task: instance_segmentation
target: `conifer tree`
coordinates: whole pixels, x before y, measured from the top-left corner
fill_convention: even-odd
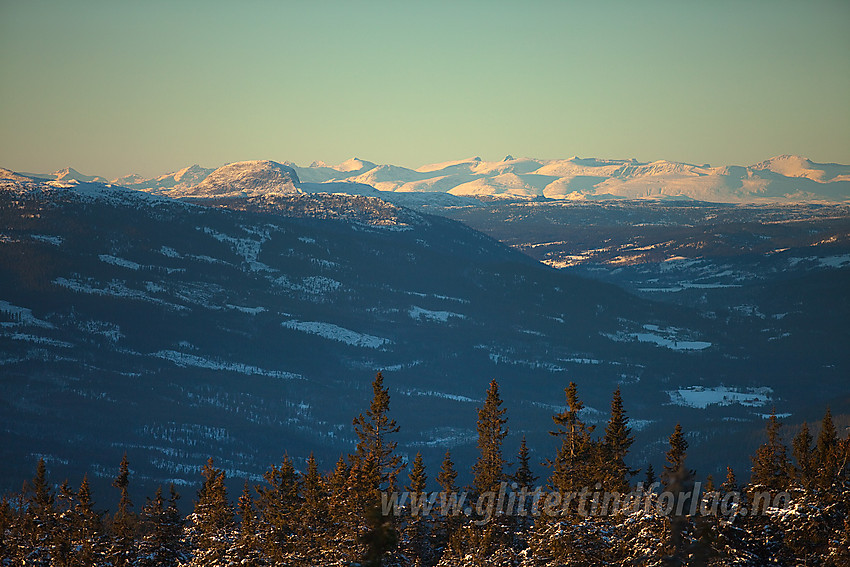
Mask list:
[[[312,452],[307,460],[307,471],[302,480],[302,488],[303,494],[299,516],[298,530],[300,547],[306,550],[308,556],[315,556],[320,552],[323,542],[327,537],[330,509],[328,505],[329,496],[322,478],[318,471],[318,465]]]
[[[429,518],[422,515],[423,507],[428,496],[426,492],[427,484],[427,476],[421,452],[417,452],[408,475],[409,483],[407,487],[410,503],[409,516],[406,520],[406,525],[403,532],[404,550],[404,555],[415,564],[425,564],[429,562],[431,554],[429,552],[429,537],[430,525]]]
[[[56,517],[50,538],[51,542],[51,560],[58,565],[69,565],[73,563],[72,551],[73,547],[73,534],[71,518],[74,509],[77,496],[66,478],[60,486],[57,496]]]
[[[228,552],[233,541],[235,522],[233,509],[227,497],[224,471],[214,467],[213,459],[209,458],[202,470],[203,482],[193,512],[189,518],[190,522],[188,531],[194,552],[190,566],[216,567],[228,565],[231,561]]]
[[[484,404],[478,411],[478,442],[479,456],[473,467],[473,482],[472,487],[476,496],[489,492],[498,492],[501,484],[506,478],[503,469],[506,463],[502,455],[502,443],[508,432],[505,415],[506,409],[501,407],[502,401],[499,395],[499,387],[496,380],[491,380]]]
[[[296,535],[296,527],[300,521],[297,515],[300,508],[299,493],[299,476],[290,457],[285,455],[280,466],[272,465],[270,469],[264,474],[265,486],[258,486],[257,491],[259,495],[258,504],[258,510],[263,522],[263,530],[262,539],[266,546],[266,552],[270,558],[277,560],[281,558],[286,552],[290,551]]]
[[[421,452],[417,452],[411,467],[411,470],[408,476],[409,480],[409,484],[407,490],[418,495],[425,492],[427,483],[427,476],[425,470],[424,462],[422,457]]]
[[[832,419],[831,410],[827,407],[816,442],[813,458],[813,467],[817,472],[816,478],[817,486],[823,490],[828,490],[837,479],[837,475],[839,471],[839,443],[837,433]]]
[[[805,488],[810,488],[816,476],[816,471],[813,466],[814,464],[814,457],[812,451],[812,444],[813,438],[810,432],[807,422],[804,421],[799,432],[794,438],[792,442],[792,453],[796,462],[795,475],[797,481]]]
[[[240,518],[239,532],[232,550],[229,554],[237,564],[253,567],[266,566],[265,556],[262,551],[262,545],[259,539],[259,520],[256,513],[249,483],[246,478],[242,492],[237,503],[237,507]]]
[[[441,465],[441,469],[436,479],[442,491],[448,494],[456,492],[458,488],[457,489],[456,481],[458,474],[455,470],[449,449],[447,450]]]
[[[373,397],[365,416],[361,414],[352,421],[358,441],[352,460],[352,467],[357,473],[361,484],[365,484],[365,489],[374,492],[391,490],[394,486],[402,464],[401,456],[394,453],[398,442],[390,441],[390,435],[397,433],[399,429],[394,419],[388,416],[390,400],[389,390],[383,386],[383,375],[379,372],[372,383]]]
[[[788,475],[789,465],[786,454],[786,448],[781,438],[781,424],[773,409],[766,426],[766,441],[757,450],[752,459],[753,464],[751,478],[751,485],[756,487],[762,486],[772,491],[781,491],[788,487]]]
[[[650,462],[647,466],[644,479],[645,487],[648,490],[651,485],[657,481],[657,477],[654,470],[653,466]]]
[[[447,550],[446,556],[459,552],[460,546],[457,534],[460,524],[460,518],[455,515],[456,510],[448,510],[449,502],[456,502],[458,487],[456,483],[458,474],[454,467],[450,452],[447,450],[442,461],[440,470],[436,478],[441,491],[439,502],[441,509],[435,525],[435,546]]]
[[[55,528],[57,519],[55,496],[48,480],[46,465],[43,458],[39,458],[35,477],[28,483],[24,482],[19,509],[23,515],[19,533],[20,543],[13,553],[18,563],[37,566],[49,566],[54,559]]]
[[[597,446],[590,437],[595,427],[586,425],[580,418],[580,413],[584,406],[577,394],[577,385],[572,381],[565,390],[567,406],[564,412],[557,414],[552,418],[557,426],[557,430],[550,433],[561,438],[561,445],[558,450],[554,461],[547,461],[553,470],[550,482],[553,488],[563,493],[580,490],[583,486],[590,486],[594,483],[595,477],[593,467],[596,463],[596,454]]]
[[[661,480],[667,487],[673,479],[677,478],[680,470],[684,472],[685,461],[687,454],[688,444],[684,436],[681,424],[677,423],[675,427],[674,432],[669,439],[670,448],[665,455],[667,463],[664,467]]]
[[[619,386],[613,394],[611,405],[611,414],[605,430],[605,434],[602,440],[602,449],[601,454],[603,461],[602,474],[600,480],[607,490],[623,493],[627,492],[629,487],[629,478],[636,473],[626,465],[625,458],[634,441],[623,404]]]
[[[46,466],[44,459],[40,458],[37,465],[36,476],[32,479],[31,488],[31,497],[28,502],[28,509],[33,511],[37,515],[41,517],[46,518],[52,515],[55,498],[48,481]]]
[[[513,482],[517,484],[518,489],[525,488],[528,492],[533,491],[537,478],[532,472],[530,464],[530,453],[526,443],[526,438],[524,435],[521,440],[520,446],[517,458],[517,470],[512,477]]]
[[[113,540],[109,555],[114,567],[129,567],[135,562],[136,518],[132,511],[133,505],[129,495],[129,464],[126,452],[125,452],[120,463],[118,476],[113,480],[112,486],[120,490],[120,497],[117,509],[112,522],[112,534]]]
[[[351,496],[346,502],[353,514],[348,528],[354,528],[353,539],[361,546],[366,546],[368,554],[377,552],[398,541],[392,517],[383,518],[381,512],[381,492],[393,492],[397,487],[397,477],[403,465],[401,456],[395,453],[397,442],[391,440],[391,436],[400,430],[395,420],[389,417],[389,389],[383,386],[383,375],[379,371],[372,383],[373,396],[365,416],[361,413],[352,421],[358,440],[354,454],[350,456],[350,487]]]
[[[354,546],[354,540],[359,523],[359,519],[353,514],[353,506],[348,504],[353,496],[349,494],[349,487],[351,479],[351,468],[341,456],[337,461],[334,470],[329,473],[325,483],[327,487],[328,499],[329,540],[336,542],[336,548]]]
[[[737,491],[739,487],[737,481],[736,476],[731,466],[727,466],[727,473],[724,482],[721,486],[721,492],[724,494]]]
[[[86,474],[76,494],[64,485],[63,491],[69,502],[69,508],[64,514],[70,539],[70,556],[67,564],[83,566],[99,564],[103,559],[105,552],[105,544],[101,518],[101,514],[94,511],[90,488]]]
[[[170,499],[166,503],[161,486],[158,487],[153,498],[148,498],[147,502],[141,512],[140,522],[144,530],[144,534],[139,543],[139,567],[152,567],[175,566],[184,558],[181,541],[183,529],[183,521],[176,504],[179,497],[172,483],[170,490]]]

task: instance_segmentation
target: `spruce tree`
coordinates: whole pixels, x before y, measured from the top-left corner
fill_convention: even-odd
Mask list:
[[[406,488],[409,494],[410,505],[409,512],[403,532],[403,552],[407,559],[415,564],[427,564],[432,556],[429,552],[430,519],[422,514],[422,507],[428,496],[426,492],[427,484],[427,476],[421,452],[417,452],[408,475],[409,483]]]
[[[350,547],[354,545],[355,532],[359,525],[359,521],[354,514],[350,503],[352,496],[348,493],[351,480],[351,468],[341,456],[337,461],[334,470],[328,474],[325,484],[327,488],[328,500],[328,519],[329,543],[328,548]]]
[[[458,487],[456,483],[458,474],[454,467],[450,452],[447,450],[442,461],[440,470],[436,478],[440,491],[439,504],[440,508],[438,517],[434,527],[435,532],[434,545],[438,548],[446,549],[446,555],[451,555],[460,551],[460,545],[458,530],[461,524],[461,518],[456,515],[457,510],[449,510],[449,504],[457,499]]]
[[[171,494],[169,502],[165,500],[161,486],[158,487],[153,498],[149,498],[142,509],[139,522],[145,531],[139,543],[139,557],[137,565],[141,567],[152,567],[175,566],[184,558],[181,541],[183,529],[183,521],[175,503],[179,497],[172,483],[170,490]]]
[[[572,381],[565,390],[567,406],[564,412],[556,414],[552,418],[558,428],[550,434],[561,438],[561,445],[558,450],[554,461],[547,462],[554,469],[550,481],[553,488],[563,493],[581,490],[582,487],[593,485],[596,477],[594,467],[597,463],[597,446],[590,437],[595,427],[586,425],[580,418],[580,413],[584,406],[583,402],[578,398],[576,384]]]
[[[797,482],[805,488],[810,488],[814,480],[817,472],[814,468],[814,457],[812,451],[812,444],[813,438],[810,432],[807,422],[804,421],[799,432],[794,438],[792,442],[792,453],[796,462],[795,475]]]
[[[323,542],[327,537],[329,518],[328,493],[323,480],[318,471],[318,465],[312,452],[307,460],[307,471],[302,480],[302,486],[303,496],[301,500],[301,507],[298,515],[300,519],[298,529],[300,547],[306,550],[308,556],[315,556],[320,552]]]
[[[190,565],[194,566],[215,567],[229,565],[232,560],[228,555],[234,536],[235,521],[233,509],[227,497],[224,471],[214,467],[213,459],[209,458],[202,470],[203,482],[193,512],[189,518],[190,522],[188,530],[194,553]]]
[[[602,474],[600,480],[608,491],[627,492],[629,487],[629,478],[636,473],[626,465],[625,458],[634,441],[623,404],[619,386],[613,394],[611,405],[611,414],[605,430],[605,434],[602,440],[601,453],[603,461]]]
[[[291,549],[295,538],[296,527],[300,520],[297,515],[300,508],[299,479],[290,455],[285,455],[279,467],[273,465],[262,477],[266,482],[265,486],[257,486],[258,497],[257,508],[263,520],[264,533],[263,540],[266,545],[266,551],[270,558],[278,559]]]
[[[29,484],[25,483],[22,497],[23,501],[21,509],[24,513],[21,529],[22,544],[17,551],[19,562],[34,565],[48,565],[55,561],[54,538],[57,519],[55,496],[49,482],[46,466],[44,459],[40,458],[37,465],[36,474]]]
[[[440,471],[436,479],[442,491],[448,494],[455,493],[458,488],[456,484],[456,481],[458,474],[455,470],[449,449],[447,450],[441,465]]]
[[[512,477],[513,482],[515,482],[520,490],[524,488],[529,492],[533,491],[537,478],[532,472],[530,464],[530,453],[526,443],[526,438],[524,435],[521,440],[520,446],[517,458],[517,470]]]
[[[669,486],[673,479],[679,478],[680,472],[687,473],[685,470],[685,461],[687,454],[688,444],[684,436],[681,424],[677,423],[675,427],[674,432],[669,439],[670,448],[665,455],[667,463],[664,467],[661,479],[665,486]]]
[[[821,422],[821,426],[816,443],[813,458],[813,468],[817,471],[816,478],[817,486],[822,490],[829,490],[837,479],[839,468],[840,456],[838,436],[832,418],[831,411],[828,406]]]
[[[244,484],[242,493],[239,498],[237,504],[238,513],[240,518],[239,532],[230,555],[236,564],[255,567],[267,564],[260,540],[259,521],[255,511],[254,502],[247,478]]]
[[[487,492],[498,492],[501,484],[506,478],[503,469],[506,463],[502,455],[502,443],[508,432],[505,415],[507,409],[501,408],[502,402],[499,395],[499,387],[496,380],[491,380],[484,404],[478,411],[478,444],[479,456],[472,469],[474,477],[472,487],[475,495],[479,496]]]
[[[110,559],[115,567],[128,567],[134,564],[135,556],[136,518],[132,511],[133,505],[129,495],[129,464],[126,452],[125,452],[120,463],[118,476],[113,480],[112,486],[120,490],[120,497],[117,509],[112,522],[112,545],[109,555]]]
[[[72,533],[72,540],[75,551],[75,565],[95,565],[100,563],[105,553],[105,545],[101,514],[95,511],[88,479],[86,474],[76,494],[74,506],[69,515]]]
[[[657,481],[657,477],[654,470],[653,466],[650,462],[647,466],[644,479],[645,487],[648,490],[651,485]]]
[[[285,455],[280,466],[273,466],[263,475],[266,485],[256,487],[259,495],[258,504],[258,510],[263,522],[263,530],[262,539],[266,546],[266,554],[274,560],[282,560],[286,553],[292,549],[296,535],[296,526],[301,522],[298,513],[300,508],[299,481],[299,476],[290,457]]]
[[[351,468],[349,488],[352,496],[345,501],[353,513],[349,527],[354,529],[353,538],[361,547],[366,546],[366,551],[354,550],[356,555],[366,554],[370,559],[376,553],[385,551],[384,546],[394,545],[397,540],[393,517],[383,518],[381,511],[381,493],[397,490],[397,477],[402,467],[402,457],[394,452],[398,443],[390,438],[400,430],[395,421],[389,417],[390,396],[388,388],[384,387],[382,374],[378,372],[372,383],[373,396],[365,416],[361,413],[352,421],[358,440],[354,454],[350,456]]]
[[[372,383],[373,397],[365,416],[361,414],[352,421],[358,440],[355,453],[352,458],[352,465],[365,489],[374,493],[372,497],[377,499],[377,492],[391,490],[395,487],[396,479],[402,464],[401,456],[394,453],[398,442],[389,440],[391,435],[397,433],[399,429],[394,419],[388,416],[390,400],[389,390],[383,386],[383,376],[379,371]]]
[[[409,482],[407,489],[410,493],[419,495],[425,492],[427,484],[427,476],[425,470],[424,462],[420,451],[417,453],[412,464],[410,473],[408,474]]]
[[[724,482],[721,486],[721,491],[724,495],[729,493],[738,491],[738,485],[737,481],[736,476],[731,466],[727,466],[727,473]]]
[[[773,409],[766,426],[766,441],[757,449],[756,453],[752,458],[753,463],[750,484],[754,487],[761,486],[776,492],[784,490],[788,487],[788,475],[789,465],[786,454],[786,448],[781,438],[781,424]]]

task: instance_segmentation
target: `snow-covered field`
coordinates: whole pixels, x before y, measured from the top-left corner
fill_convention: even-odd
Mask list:
[[[281,323],[282,326],[288,328],[340,342],[359,347],[376,349],[392,342],[388,339],[367,334],[361,333],[326,322],[304,321],[289,320]]]
[[[466,319],[465,315],[453,312],[445,311],[435,311],[429,310],[416,306],[411,306],[407,314],[413,319],[418,320],[426,320],[445,323],[451,318]]]
[[[171,350],[162,350],[152,354],[152,356],[170,361],[176,365],[182,367],[192,367],[235,372],[248,375],[258,375],[289,380],[303,378],[298,374],[282,371],[264,369],[242,363],[212,360],[198,356]]]
[[[773,390],[767,387],[740,389],[721,386],[713,387],[692,386],[667,392],[671,404],[688,407],[704,409],[710,405],[726,406],[736,404],[751,407],[760,407],[770,403]]]
[[[659,346],[679,351],[686,351],[703,350],[712,346],[711,342],[702,341],[682,340],[678,338],[681,330],[672,327],[662,328],[655,325],[643,325],[643,329],[650,332],[631,332],[603,333],[603,335],[614,341],[620,342],[635,341],[653,343]]]
[[[45,328],[55,328],[52,324],[37,318],[32,315],[31,309],[26,308],[14,305],[7,301],[0,300],[0,312],[5,312],[12,316],[19,318],[19,322],[4,322],[0,323],[0,327],[7,327],[20,325],[29,326],[33,326]]]

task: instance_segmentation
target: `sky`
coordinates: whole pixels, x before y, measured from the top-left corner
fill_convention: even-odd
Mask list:
[[[0,167],[27,172],[50,172],[66,166],[111,178],[131,173],[154,176],[197,163],[208,168],[246,159],[269,159],[307,165],[316,159],[332,164],[354,157],[409,167],[475,156],[495,161],[508,155],[549,159],[577,156],[650,161],[661,159],[711,165],[749,165],[779,154],[800,154],[819,162],[850,163],[850,2],[843,0],[806,2],[774,0],[692,2],[630,1],[344,1],[77,1],[0,0]]]

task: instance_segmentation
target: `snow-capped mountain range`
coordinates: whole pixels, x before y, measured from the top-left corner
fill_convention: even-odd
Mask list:
[[[392,165],[382,165],[354,158],[333,166],[317,161],[304,168],[291,162],[257,161],[236,162],[213,170],[193,165],[176,172],[149,179],[133,174],[112,180],[113,184],[173,197],[250,196],[264,193],[337,192],[365,195],[400,193],[439,193],[462,197],[513,199],[599,200],[610,199],[688,199],[711,202],[734,203],[769,202],[842,202],[850,200],[850,165],[814,162],[802,156],[782,155],[750,166],[724,166],[696,165],[662,160],[649,163],[627,160],[587,158],[551,159],[515,158],[509,155],[503,161],[485,161],[478,157],[423,166],[413,169]],[[21,175],[65,181],[106,181],[98,176],[84,176],[70,167],[48,175]],[[0,176],[16,175],[4,169]]]

